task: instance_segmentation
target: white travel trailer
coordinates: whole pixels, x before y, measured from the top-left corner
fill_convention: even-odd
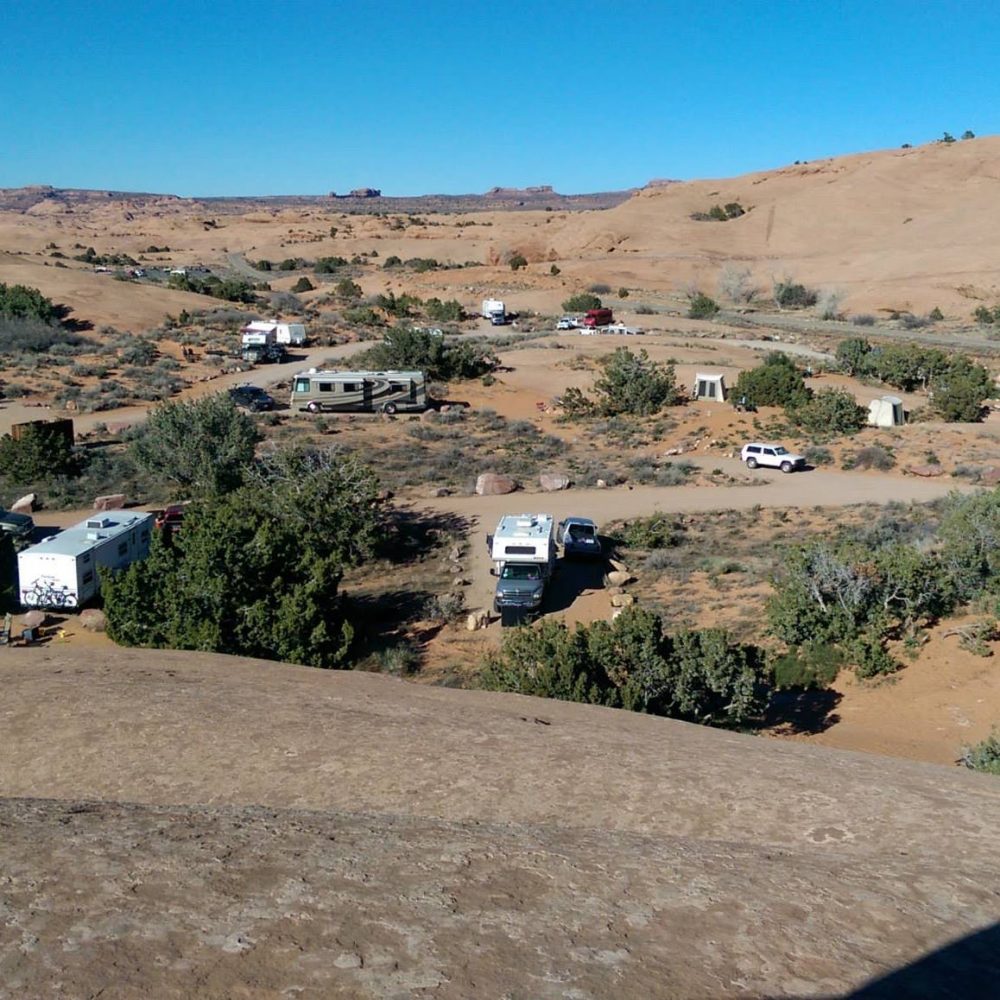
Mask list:
[[[149,552],[154,516],[150,513],[117,510],[97,513],[80,523],[23,550],[18,555],[19,592],[21,604],[26,607],[45,608],[78,608],[98,594],[98,573],[125,568],[133,562],[145,558]]]
[[[290,407],[293,411],[306,410],[311,413],[330,412],[369,412],[380,411],[388,414],[421,411],[427,409],[426,382],[425,373],[418,371],[339,371],[310,369],[293,377]]]
[[[292,323],[282,323],[274,321],[255,321],[248,324],[243,328],[244,344],[248,343],[246,338],[248,334],[264,335],[264,340],[256,339],[249,342],[256,343],[274,343],[290,345],[303,345],[306,341],[306,329],[304,324]]]

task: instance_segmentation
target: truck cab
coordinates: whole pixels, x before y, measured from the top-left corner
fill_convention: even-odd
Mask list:
[[[494,565],[493,572],[497,579],[493,607],[505,623],[511,617],[537,611],[541,606],[546,585],[552,574],[556,555],[552,516],[547,514],[523,514],[502,516],[494,534],[487,539]]]

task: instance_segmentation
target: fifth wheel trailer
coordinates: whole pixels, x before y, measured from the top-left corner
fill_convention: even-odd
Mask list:
[[[20,601],[23,606],[38,608],[78,608],[97,595],[99,586],[98,573],[119,570],[148,555],[154,518],[150,513],[117,510],[96,514],[82,522],[21,551],[17,557]]]

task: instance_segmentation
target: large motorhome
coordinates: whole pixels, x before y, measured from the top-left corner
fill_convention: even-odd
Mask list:
[[[142,512],[116,510],[97,513],[80,523],[23,550],[18,555],[19,593],[21,604],[26,607],[49,608],[79,608],[96,595],[99,587],[98,572],[121,569],[148,556],[154,515]]]
[[[312,413],[329,412],[371,412],[380,411],[386,413],[421,411],[427,409],[426,382],[425,373],[418,371],[337,371],[310,369],[293,377],[290,404],[291,410],[305,410]]]

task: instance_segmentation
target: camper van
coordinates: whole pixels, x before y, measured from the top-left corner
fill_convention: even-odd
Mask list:
[[[555,565],[556,551],[553,535],[553,516],[548,514],[503,515],[493,535],[488,537],[494,575],[498,576],[493,607],[505,619],[510,612],[530,612],[540,608],[546,585]]]
[[[270,321],[254,321],[247,324],[243,329],[243,334],[273,334],[273,342],[280,344],[295,346],[305,344],[307,338],[305,324],[293,323],[281,323],[276,320]]]
[[[154,515],[149,513],[117,510],[97,513],[80,523],[21,551],[17,558],[20,601],[23,606],[35,608],[79,608],[97,595],[99,584],[98,573],[121,569],[148,556]]]
[[[324,412],[382,412],[387,414],[422,411],[427,408],[425,373],[417,371],[331,371],[311,369],[293,377],[290,406],[293,411]]]

